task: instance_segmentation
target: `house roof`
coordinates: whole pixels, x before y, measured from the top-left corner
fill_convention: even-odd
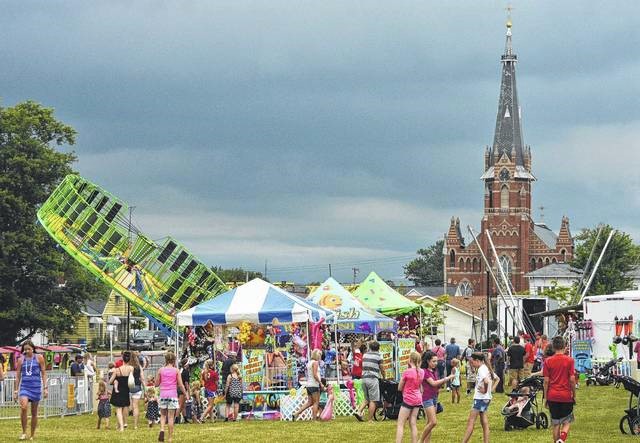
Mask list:
[[[404,295],[410,298],[417,298],[426,295],[433,297],[438,297],[445,294],[445,291],[444,286],[416,286],[407,288],[406,287],[407,291]],[[448,286],[447,289],[446,294],[453,296],[456,291],[456,286]]]
[[[627,276],[636,279],[640,279],[640,265],[635,265],[627,274]]]
[[[467,307],[470,309],[466,309],[461,303],[457,302],[458,299],[462,299],[464,297],[450,297],[449,301],[446,305],[451,309],[455,310],[471,317],[472,316],[471,312],[470,303]],[[438,298],[433,296],[428,295],[424,295],[419,299],[424,300],[429,300],[435,302]],[[478,309],[475,308],[473,316],[479,319],[479,314]],[[484,300],[486,304],[486,298],[482,297],[470,297],[471,299],[476,298]]]
[[[89,316],[102,316],[104,312],[107,302],[107,300],[92,300],[85,302],[84,308],[83,306],[82,312]]]
[[[584,272],[581,270],[573,267],[568,263],[552,263],[548,265],[530,272],[525,275],[526,277],[531,278],[537,277],[540,278],[580,278]]]
[[[555,249],[557,241],[557,235],[543,223],[534,223],[534,232],[539,239],[550,249]]]

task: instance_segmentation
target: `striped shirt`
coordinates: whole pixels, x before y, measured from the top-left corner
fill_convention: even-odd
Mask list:
[[[371,352],[371,351],[364,354],[362,361],[362,378],[380,378],[380,363],[382,362],[382,358],[379,352]]]

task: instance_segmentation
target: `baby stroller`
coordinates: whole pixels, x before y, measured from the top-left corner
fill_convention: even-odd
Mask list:
[[[505,418],[504,431],[510,431],[514,429],[524,429],[535,424],[537,429],[547,429],[549,424],[548,416],[544,412],[540,412],[537,400],[537,393],[543,389],[543,377],[534,376],[523,379],[511,393],[505,394],[511,398],[504,407],[501,412]]]
[[[617,359],[613,359],[603,365],[593,369],[591,373],[587,377],[586,382],[587,386],[596,385],[605,386],[613,384],[615,380],[612,370],[616,365],[617,363],[622,361],[624,359],[621,357]]]
[[[621,418],[619,426],[622,434],[640,435],[640,405],[638,402],[638,398],[640,395],[640,382],[628,376],[619,376],[615,378],[617,387],[622,384],[625,390],[630,391],[630,397],[628,407],[625,411],[625,415]],[[635,404],[634,403],[634,398],[636,399]]]
[[[380,393],[382,406],[377,407],[374,416],[374,420],[379,421],[387,419],[397,419],[403,400],[402,393],[398,389],[399,382],[381,379],[379,380],[380,386]],[[424,411],[421,408],[418,414],[419,419],[421,415],[424,415]]]

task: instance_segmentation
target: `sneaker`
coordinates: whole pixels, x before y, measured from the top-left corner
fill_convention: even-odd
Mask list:
[[[353,414],[358,421],[363,422],[364,422],[364,420],[361,414],[359,414],[356,412],[353,413]]]
[[[164,431],[160,431],[159,433],[158,440],[160,442],[164,442]]]

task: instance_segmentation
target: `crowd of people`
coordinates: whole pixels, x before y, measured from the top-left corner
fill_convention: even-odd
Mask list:
[[[445,389],[451,393],[451,403],[459,403],[462,382],[466,377],[466,393],[472,396],[471,407],[462,441],[469,442],[479,418],[484,442],[488,442],[490,433],[487,413],[494,392],[508,386],[514,391],[522,380],[533,375],[544,377],[544,398],[550,414],[554,441],[560,443],[566,442],[573,416],[576,382],[573,359],[567,355],[562,337],[555,337],[551,342],[542,334],[533,339],[522,333],[511,338],[506,350],[496,337],[490,350],[481,351],[472,338],[462,350],[453,337],[445,347],[439,339],[422,343],[410,354],[408,368],[401,376],[398,386],[403,398],[398,414],[396,441],[402,442],[405,425],[409,424],[412,442],[430,442],[432,433],[438,422],[436,415],[444,410],[439,392]],[[214,398],[223,394],[226,405],[225,421],[239,419],[239,405],[243,396],[243,385],[235,351],[227,352],[219,375],[212,360],[205,362],[198,381],[192,380],[189,360],[185,358],[177,365],[176,355],[170,351],[165,354],[165,364],[154,377],[145,377],[146,359],[137,352],[123,351],[121,357],[102,371],[98,370],[89,354],[77,355],[70,369],[70,375],[96,377],[97,428],[107,428],[114,408],[119,432],[125,431],[131,410],[134,430],[139,427],[140,403],[144,398],[146,422],[150,428],[159,422],[158,441],[173,441],[174,423],[201,423],[214,418]],[[45,359],[37,353],[31,341],[22,344],[22,355],[17,364],[15,399],[19,400],[21,410],[22,440],[33,439],[37,430],[39,402],[48,395]],[[385,374],[379,342],[373,340],[367,344],[359,343],[355,348],[349,367],[352,379],[361,379],[364,398],[354,414],[357,421],[371,421],[382,402],[380,384]],[[312,351],[306,367],[307,402],[293,414],[294,421],[309,408],[313,419],[321,418],[320,393],[328,387],[321,369],[323,353],[317,349]],[[424,411],[426,422],[421,434],[418,428],[418,413]],[[29,408],[31,413],[30,435],[27,433]],[[201,394],[209,401],[204,409]],[[515,397],[513,408],[521,407]],[[0,366],[0,380],[4,377]]]

